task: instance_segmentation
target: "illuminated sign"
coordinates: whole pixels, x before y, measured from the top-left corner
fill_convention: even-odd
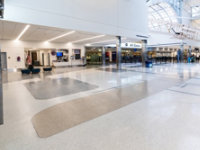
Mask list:
[[[138,49],[142,49],[142,44],[140,43],[122,43],[121,46],[123,48],[127,48]],[[107,45],[107,47],[116,47],[116,45],[114,44],[110,44],[112,45]]]
[[[134,48],[141,49],[142,48],[142,44],[138,43],[122,43],[121,46],[123,48]]]

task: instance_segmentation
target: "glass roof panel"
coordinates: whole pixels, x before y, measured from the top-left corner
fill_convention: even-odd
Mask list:
[[[166,29],[167,32],[167,25],[169,24],[178,23],[178,21],[177,16],[175,11],[168,3],[164,2],[160,3],[157,3],[149,6],[149,10],[148,11],[149,15],[148,19],[149,17],[150,26],[149,24],[150,29],[155,30],[160,30],[158,31]]]

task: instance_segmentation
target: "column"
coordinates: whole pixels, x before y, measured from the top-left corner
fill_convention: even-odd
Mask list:
[[[141,56],[142,54],[141,58],[142,56],[142,66],[144,67],[145,66],[145,62],[147,59],[147,53],[146,55],[147,51],[147,40],[142,40],[142,51]]]
[[[117,68],[118,69],[120,70],[121,68],[121,36],[117,36],[116,50],[117,52],[116,51],[117,57],[116,59],[118,60],[116,60]]]
[[[191,57],[192,47],[193,46],[189,46],[189,57]]]
[[[106,48],[104,47],[102,47],[102,58],[103,64],[105,67],[106,63]]]
[[[180,46],[180,61],[181,63],[184,62],[183,54],[184,52],[184,46],[183,42]]]
[[[190,45],[187,53],[187,58],[186,62],[189,63],[191,62],[191,57],[192,47]]]
[[[4,18],[4,0],[0,0],[0,18]]]
[[[3,96],[2,83],[2,70],[1,57],[1,46],[0,48],[0,125],[3,124]]]

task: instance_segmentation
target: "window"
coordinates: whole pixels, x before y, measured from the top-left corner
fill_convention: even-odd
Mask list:
[[[81,59],[81,50],[79,49],[75,49],[73,50],[74,52],[75,60],[77,60]]]

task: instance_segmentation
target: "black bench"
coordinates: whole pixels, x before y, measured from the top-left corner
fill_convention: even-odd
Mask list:
[[[52,68],[50,67],[46,68],[43,68],[43,71],[52,71]]]
[[[38,68],[34,68],[36,69],[32,69],[32,74],[36,74],[40,73],[40,69]]]
[[[30,74],[31,71],[28,69],[22,69],[21,72],[23,74]]]

